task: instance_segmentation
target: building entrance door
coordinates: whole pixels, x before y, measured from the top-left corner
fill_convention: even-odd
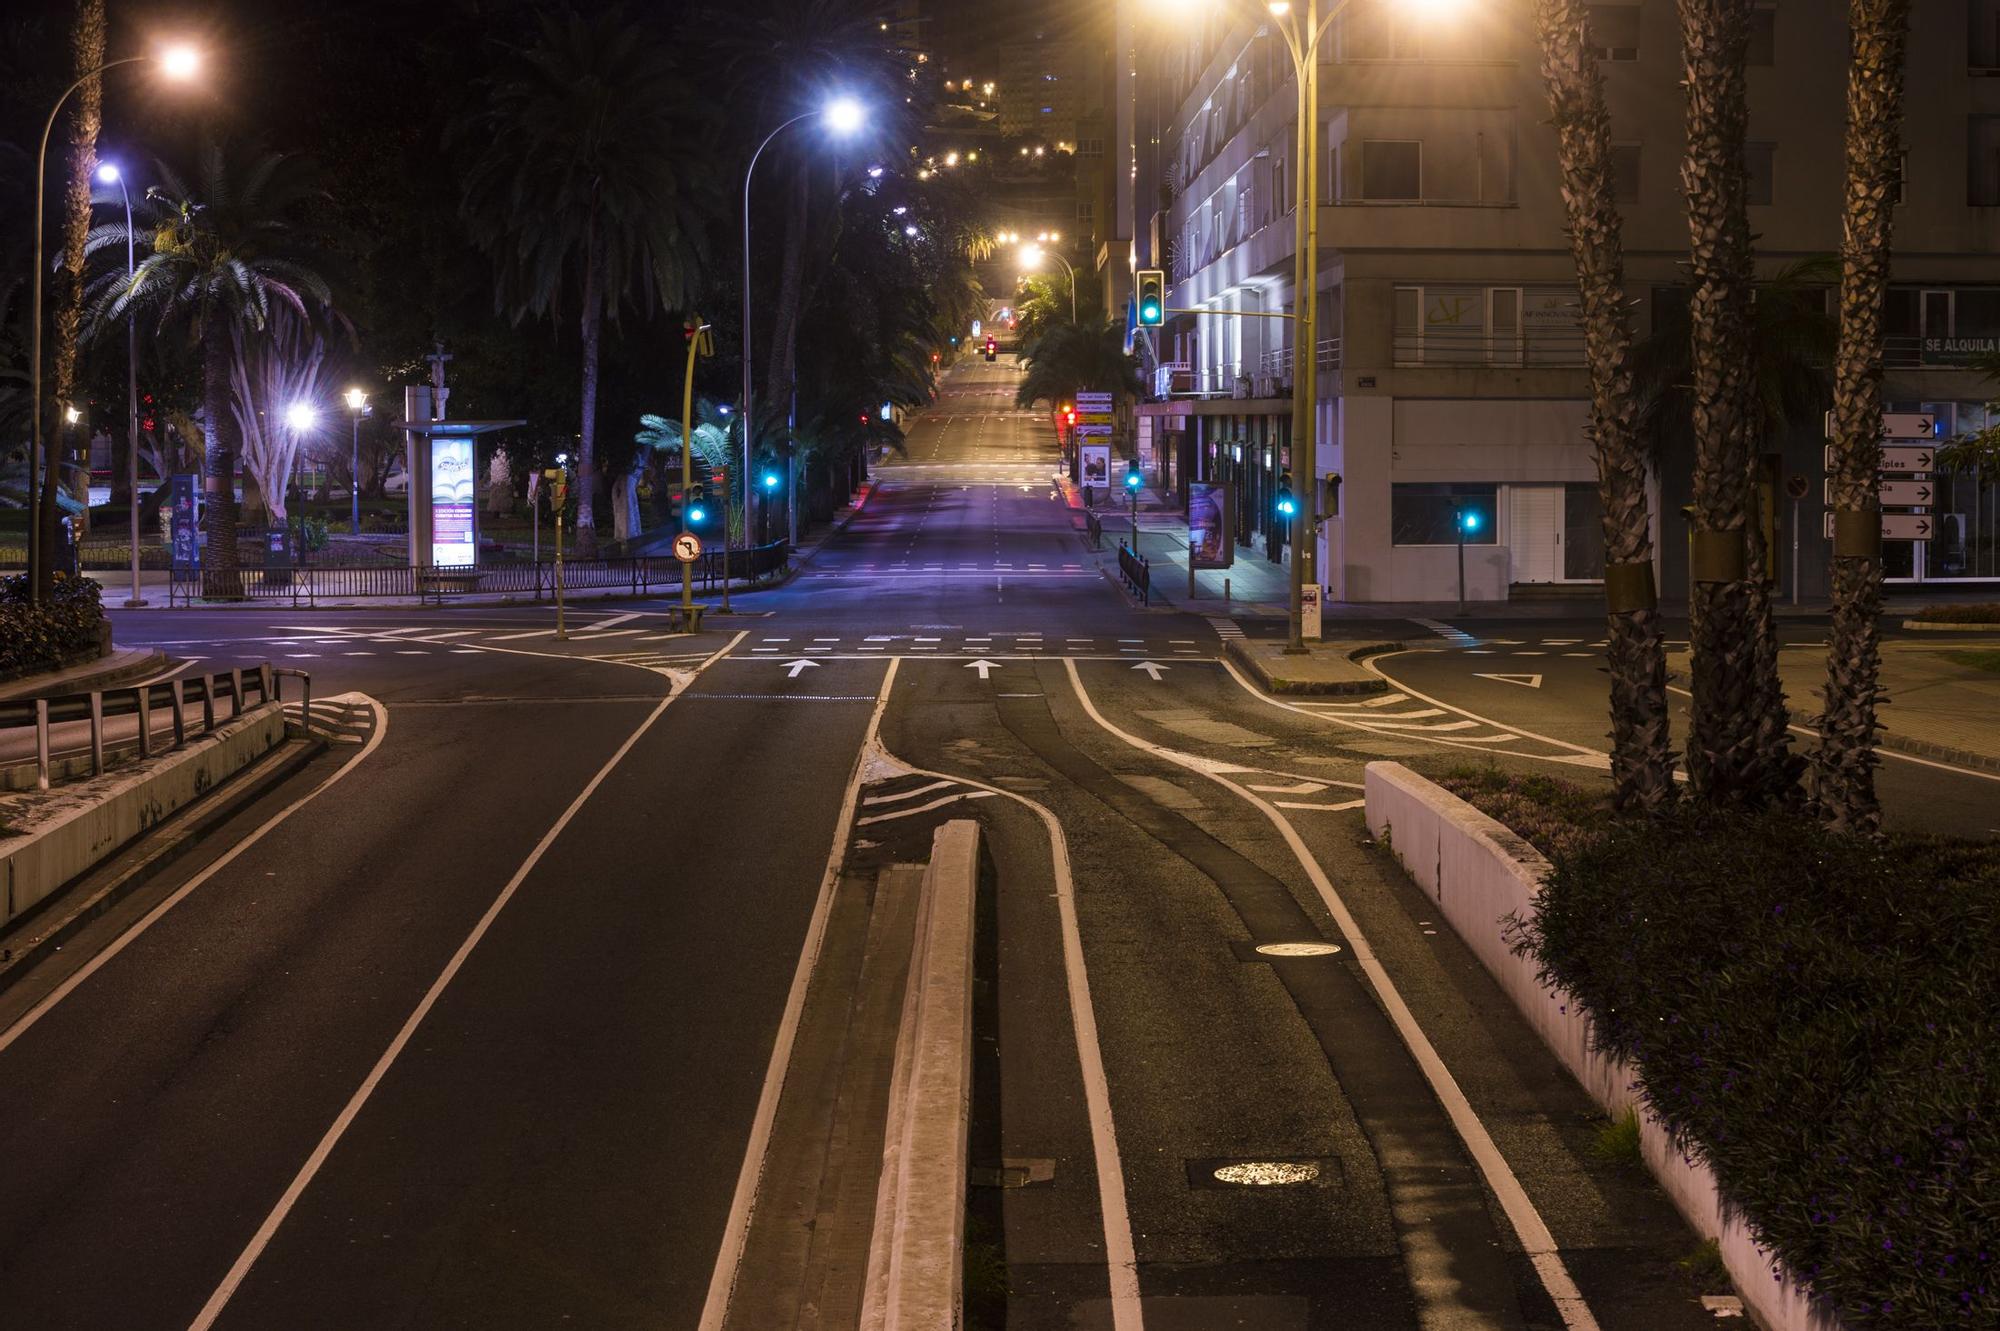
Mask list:
[[[1559,486],[1511,486],[1510,491],[1508,542],[1511,554],[1511,581],[1516,584],[1553,583],[1563,578],[1562,545],[1565,488]]]

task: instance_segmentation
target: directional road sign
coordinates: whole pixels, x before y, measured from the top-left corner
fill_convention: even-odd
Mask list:
[[[1079,413],[1088,412],[1108,412],[1113,409],[1112,404],[1113,394],[1109,392],[1080,392],[1076,394],[1074,404]]]
[[[1883,513],[1881,517],[1883,540],[1929,541],[1933,532],[1933,517],[1927,514]],[[1824,531],[1827,538],[1832,539],[1834,532],[1834,513],[1829,511],[1824,516]]]
[[[1934,470],[1934,450],[1929,447],[1905,446],[1883,446],[1881,450],[1880,472],[1901,475],[1925,474]],[[1830,475],[1839,469],[1833,445],[1825,448],[1825,468]]]
[[[1892,413],[1883,413],[1882,420],[1881,437],[1887,439],[1930,439],[1936,436],[1937,417],[1931,413]],[[1830,438],[1834,436],[1834,414],[1829,410],[1825,415],[1825,435]]]
[[[1907,481],[1878,479],[1877,486],[1880,505],[1887,508],[1930,506],[1934,503],[1935,486],[1931,480],[1915,480]],[[1829,477],[1823,484],[1824,500],[1830,507],[1834,504],[1834,483]]]

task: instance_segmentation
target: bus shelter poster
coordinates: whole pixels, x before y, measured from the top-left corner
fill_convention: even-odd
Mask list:
[[[1232,510],[1229,483],[1189,482],[1188,521],[1191,562],[1195,569],[1227,569],[1233,565],[1233,542],[1230,538],[1227,516]]]
[[[1081,482],[1084,486],[1104,488],[1109,486],[1110,461],[1111,449],[1108,444],[1087,444],[1080,447],[1081,471]]]
[[[432,440],[432,506],[431,563],[433,567],[468,566],[475,564],[473,444],[470,437],[435,436]]]

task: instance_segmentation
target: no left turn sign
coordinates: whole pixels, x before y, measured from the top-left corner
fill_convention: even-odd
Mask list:
[[[698,536],[691,532],[685,532],[676,536],[673,545],[673,551],[676,558],[683,563],[691,563],[699,559],[702,553],[702,545]]]

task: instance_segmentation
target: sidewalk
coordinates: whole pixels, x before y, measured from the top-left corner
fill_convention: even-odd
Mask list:
[[[1286,618],[1290,602],[1289,564],[1272,564],[1257,547],[1239,543],[1232,568],[1220,570],[1197,570],[1193,597],[1189,595],[1186,521],[1168,499],[1148,488],[1141,491],[1136,549],[1151,565],[1150,593],[1153,602],[1198,613],[1244,618]],[[1101,566],[1113,566],[1119,541],[1132,545],[1131,509],[1124,493],[1116,493],[1114,504],[1099,503],[1095,510],[1103,527],[1104,547],[1096,556]],[[1082,502],[1080,490],[1065,478],[1059,482],[1082,530]]]
[[[1884,747],[1987,770],[2000,771],[2000,632],[1991,635],[1964,634],[1947,641],[1888,639],[1881,644],[1881,680],[1886,698],[1878,713]],[[1816,728],[1826,673],[1826,657],[1823,645],[1787,645],[1779,654],[1780,677],[1797,724]],[[1669,670],[1684,681],[1690,664],[1687,652],[1669,653]]]
[[[165,668],[168,658],[158,649],[119,649],[114,646],[108,654],[98,659],[58,670],[42,672],[0,683],[0,701],[84,693],[132,684]]]
[[[831,523],[793,548],[785,575],[759,584],[740,577],[730,579],[731,595],[753,593],[785,585],[813,559],[828,540],[841,532],[872,496],[874,481],[863,484],[854,501],[836,512]],[[375,596],[371,597],[319,597],[314,609],[440,606],[437,596]],[[526,593],[467,593],[450,595],[441,603],[446,606],[554,605],[546,594],[538,601]],[[103,602],[107,610],[125,609],[130,596],[129,571],[86,571],[86,575],[103,585]],[[169,609],[170,572],[141,570],[141,591],[144,609]],[[192,608],[202,610],[266,610],[292,606],[290,597],[278,596],[236,601],[198,601]],[[566,589],[565,604],[636,598],[629,586]],[[656,599],[678,595],[678,581],[656,583],[652,591],[636,599]],[[696,593],[703,603],[721,597],[720,583]]]

